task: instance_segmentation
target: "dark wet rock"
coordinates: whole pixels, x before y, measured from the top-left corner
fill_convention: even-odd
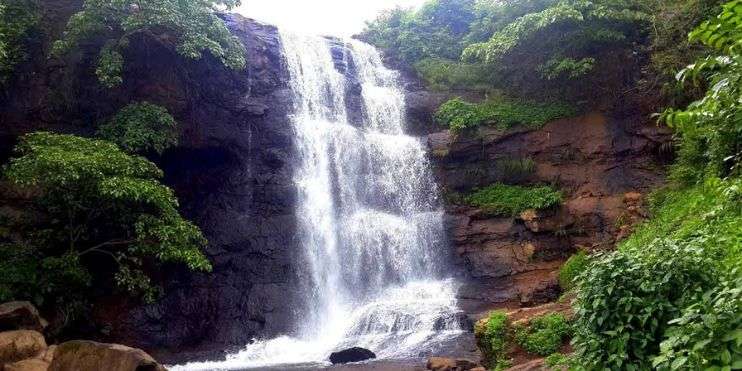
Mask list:
[[[330,362],[333,364],[341,364],[355,362],[359,362],[367,360],[376,358],[376,354],[367,349],[358,347],[351,348],[332,353],[329,358]]]

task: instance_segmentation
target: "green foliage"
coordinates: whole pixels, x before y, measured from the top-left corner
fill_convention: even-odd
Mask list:
[[[509,328],[507,316],[504,311],[499,310],[491,312],[486,320],[478,322],[475,328],[475,334],[480,346],[484,351],[489,363],[496,365],[504,365],[505,357],[507,349],[509,333]]]
[[[170,147],[177,145],[177,125],[175,120],[164,107],[144,102],[128,105],[119,111],[112,119],[100,126],[98,134],[101,138],[117,144],[126,151],[132,153],[146,153],[152,151],[160,154]]]
[[[575,346],[578,359],[590,367],[606,367],[617,370],[624,369],[649,368],[656,357],[661,353],[660,343],[677,330],[671,330],[685,314],[697,310],[704,316],[711,313],[700,311],[707,309],[708,300],[704,299],[704,293],[717,289],[726,273],[738,268],[742,259],[742,184],[740,180],[725,181],[710,179],[703,184],[691,188],[665,191],[654,197],[654,217],[622,244],[617,252],[600,256],[592,261],[585,273],[581,275],[577,299]],[[671,352],[662,352],[666,356],[661,362],[677,362],[688,349],[675,349]],[[702,347],[692,351],[710,355],[715,349]],[[739,314],[739,309],[730,310]]]
[[[589,258],[584,251],[580,251],[569,258],[561,268],[559,272],[559,282],[562,289],[566,291],[570,290],[575,286],[578,276],[586,270],[589,263]]]
[[[726,368],[738,369],[742,367],[742,275],[736,271],[732,271],[729,278],[722,281],[720,285],[708,291],[695,303],[684,309],[681,316],[669,322],[670,326],[666,333],[666,339],[660,344],[661,354],[653,359],[654,368],[675,370],[680,369],[711,369],[722,370]]]
[[[162,172],[152,163],[141,157],[128,155],[112,143],[73,136],[40,132],[25,135],[16,149],[17,156],[6,166],[5,175],[16,186],[36,190],[27,207],[40,217],[6,222],[8,232],[13,230],[12,244],[4,247],[2,252],[11,258],[13,267],[3,267],[3,277],[11,277],[0,285],[6,294],[19,299],[37,293],[45,298],[63,300],[88,295],[90,286],[97,287],[113,280],[126,292],[143,295],[146,300],[154,299],[156,292],[145,273],[145,263],[169,262],[185,264],[189,269],[207,271],[212,267],[200,250],[207,243],[197,227],[180,216],[177,201],[171,189],[161,184]],[[36,285],[41,291],[21,291],[25,284]]]
[[[417,12],[398,8],[385,12],[375,20],[367,24],[367,28],[360,36],[365,41],[391,51],[397,56],[412,65],[421,60],[430,58],[456,60],[463,49],[462,37],[468,32],[469,25],[474,17],[474,0],[429,0]]]
[[[419,76],[426,82],[429,88],[436,90],[458,90],[485,91],[491,88],[495,77],[491,68],[482,64],[476,64],[464,63],[457,61],[427,58],[416,63],[414,67]]]
[[[533,128],[538,128],[550,121],[574,115],[576,111],[567,104],[553,103],[520,102],[502,98],[494,98],[479,104],[465,102],[458,97],[443,104],[436,113],[436,120],[440,123],[446,125],[453,131],[459,131],[485,124],[493,124],[502,129],[507,129],[520,125]]]
[[[554,313],[532,319],[528,325],[521,325],[516,327],[515,332],[515,338],[517,343],[525,350],[530,353],[542,356],[546,356],[558,351],[561,347],[565,339],[571,332],[570,326],[563,314]]]
[[[0,84],[5,83],[12,73],[17,64],[25,60],[27,56],[24,45],[31,31],[38,22],[38,18],[36,6],[34,2],[30,0],[3,0],[0,4]]]
[[[501,62],[505,56],[518,51],[519,49],[532,47],[535,40],[539,39],[545,43],[541,46],[547,48],[544,62],[558,57],[579,60],[598,57],[586,55],[591,50],[609,47],[626,46],[627,40],[633,39],[637,24],[644,24],[649,19],[640,2],[616,0],[563,0],[554,3],[542,10],[523,15],[495,32],[488,41],[469,45],[463,53],[464,60],[477,60],[492,64]]]
[[[96,74],[103,85],[110,88],[122,83],[123,59],[122,52],[135,36],[146,35],[162,42],[174,41],[175,47],[180,55],[193,59],[199,59],[206,50],[228,67],[236,70],[245,68],[245,48],[237,38],[231,34],[224,23],[215,13],[223,8],[231,9],[239,4],[239,0],[205,0],[187,1],[165,0],[146,0],[134,2],[119,0],[86,0],[83,5],[83,9],[70,18],[63,38],[55,43],[54,50],[57,54],[65,53],[87,39],[104,37],[108,40],[101,50]]]
[[[596,61],[595,58],[585,58],[578,60],[571,58],[555,58],[548,61],[538,68],[543,77],[549,80],[553,80],[562,76],[566,76],[571,79],[576,79],[588,73],[593,70]]]
[[[708,55],[708,48],[689,40],[688,33],[703,21],[717,15],[724,0],[650,0],[647,5],[651,10],[650,41],[648,47],[650,62],[645,70],[645,75],[640,84],[645,91],[653,92],[659,90],[662,103],[669,103],[669,106],[683,106],[702,95],[703,87],[699,86],[695,87],[683,86],[677,84],[675,77],[679,71],[697,59]]]
[[[706,57],[689,66],[678,74],[678,79],[685,83],[705,81],[710,87],[704,97],[690,104],[686,109],[681,111],[669,109],[661,117],[675,130],[679,140],[678,162],[673,169],[673,179],[682,183],[689,184],[701,181],[705,176],[722,176],[739,175],[742,158],[742,1],[736,0],[724,5],[722,13],[714,19],[705,23],[690,34],[690,39],[699,41],[716,51],[716,55]]]
[[[562,201],[562,193],[548,186],[532,187],[513,186],[498,183],[480,190],[466,197],[466,202],[473,206],[481,208],[492,215],[513,216],[529,209],[545,209],[559,205]]]

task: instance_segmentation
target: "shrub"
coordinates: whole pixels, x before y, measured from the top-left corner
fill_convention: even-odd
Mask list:
[[[485,321],[479,321],[475,327],[475,335],[479,345],[489,363],[493,365],[499,365],[504,366],[506,361],[503,357],[506,355],[509,333],[509,328],[507,314],[503,311],[499,310],[491,312]]]
[[[549,186],[531,187],[514,186],[497,183],[486,188],[480,190],[466,197],[466,202],[471,205],[481,208],[485,211],[494,215],[509,216],[514,216],[528,209],[545,209],[561,204],[562,200],[561,192],[555,190]]]
[[[716,369],[720,370],[732,368],[738,369],[742,363],[742,288],[742,276],[737,271],[733,271],[730,276],[717,287],[706,292],[699,301],[684,309],[681,316],[669,322],[670,328],[666,331],[665,340],[660,344],[661,353],[653,359],[653,367],[660,369],[674,369],[684,368],[693,369]]]
[[[152,151],[160,154],[165,150],[177,144],[177,126],[175,120],[165,108],[145,102],[128,105],[122,109],[109,121],[99,128],[98,135],[102,138],[117,144],[126,151],[132,153],[146,153]]]
[[[561,314],[556,313],[554,314],[548,314],[531,320],[529,324],[518,326],[515,330],[515,338],[517,343],[525,350],[530,353],[545,356],[549,355],[559,350],[564,340],[570,334],[570,327],[565,317]]]
[[[658,353],[661,340],[670,320],[679,315],[680,311],[689,301],[689,296],[713,286],[717,272],[714,259],[708,252],[691,245],[679,245],[673,241],[664,240],[649,247],[641,254],[624,251],[599,256],[582,276],[585,284],[580,285],[576,301],[576,311],[574,343],[578,358],[589,367],[607,367],[614,370],[649,368],[652,358]]]
[[[212,266],[200,250],[207,243],[198,227],[183,219],[177,210],[178,204],[172,190],[158,182],[163,174],[154,164],[141,157],[128,155],[112,143],[73,136],[39,132],[25,135],[16,149],[17,156],[5,167],[5,177],[15,185],[36,191],[25,205],[37,217],[5,222],[3,227],[13,232],[9,243],[3,246],[2,253],[15,263],[3,267],[0,277],[7,278],[9,282],[0,282],[1,291],[17,299],[29,299],[29,295],[41,295],[54,300],[73,299],[77,294],[90,295],[93,287],[105,290],[112,281],[120,290],[133,295],[142,295],[146,301],[153,301],[157,292],[143,266],[169,262],[183,264],[192,270],[209,271]],[[23,278],[42,291],[23,292]]]
[[[515,101],[503,98],[494,98],[479,104],[465,102],[458,97],[443,104],[436,113],[436,120],[440,123],[448,126],[453,132],[486,124],[493,124],[502,130],[521,125],[532,128],[538,128],[549,122],[557,119],[574,115],[577,111],[568,105],[560,103],[539,103],[523,101]]]
[[[568,259],[559,271],[559,283],[563,290],[567,291],[572,289],[575,285],[577,277],[585,271],[589,263],[589,259],[585,251],[580,251]]]

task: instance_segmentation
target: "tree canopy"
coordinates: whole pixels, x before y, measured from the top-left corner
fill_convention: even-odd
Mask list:
[[[114,87],[121,84],[124,61],[122,53],[135,35],[144,34],[166,43],[174,43],[179,55],[198,60],[206,50],[226,66],[233,69],[242,69],[245,65],[245,48],[237,38],[231,34],[224,23],[216,13],[221,10],[227,10],[239,5],[239,0],[196,0],[190,1],[168,0],[143,0],[135,2],[116,0],[85,0],[82,10],[71,17],[67,25],[63,38],[55,43],[55,52],[59,54],[68,51],[86,39],[105,37],[106,41],[101,49],[96,73],[101,83],[107,87]]]

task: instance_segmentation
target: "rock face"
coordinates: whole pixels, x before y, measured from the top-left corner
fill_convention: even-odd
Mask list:
[[[364,361],[370,359],[376,358],[376,354],[367,349],[358,347],[355,347],[332,353],[329,358],[332,364],[342,364],[347,363]]]
[[[174,188],[185,216],[200,226],[209,242],[206,253],[215,267],[212,274],[192,274],[179,267],[166,266],[157,274],[166,294],[157,304],[144,306],[114,296],[103,298],[95,305],[97,325],[111,328],[110,335],[100,340],[130,344],[152,351],[170,361],[182,361],[193,355],[205,359],[204,351],[219,355],[224,349],[244,345],[257,335],[268,336],[289,331],[297,298],[295,260],[299,258],[294,214],[295,190],[292,178],[296,155],[289,115],[292,100],[282,59],[279,36],[276,29],[236,15],[224,15],[225,22],[248,49],[248,67],[242,71],[231,71],[206,52],[202,60],[189,60],[178,55],[173,48],[151,40],[134,38],[125,54],[124,85],[108,90],[99,84],[95,75],[97,49],[90,45],[64,59],[48,58],[51,42],[58,37],[68,16],[81,7],[81,0],[40,1],[43,28],[40,42],[29,46],[30,62],[21,65],[8,89],[0,94],[0,156],[6,161],[18,136],[32,131],[46,130],[92,136],[98,124],[130,102],[146,101],[166,107],[177,120],[180,130],[179,147],[153,159],[165,171],[167,184]]]
[[[552,184],[564,192],[564,203],[560,208],[539,211],[529,210],[514,218],[491,217],[474,208],[452,204],[448,208],[449,232],[468,283],[461,289],[460,298],[465,308],[476,316],[493,307],[537,305],[555,299],[560,293],[557,281],[558,267],[577,249],[592,250],[610,248],[630,225],[641,219],[643,194],[662,183],[663,144],[669,141],[669,133],[646,120],[640,113],[614,117],[602,112],[593,112],[579,117],[555,121],[538,130],[517,129],[505,132],[487,127],[453,136],[448,131],[429,134],[428,139],[431,155],[436,159],[438,176],[446,192],[465,192],[497,182],[513,184]]]

